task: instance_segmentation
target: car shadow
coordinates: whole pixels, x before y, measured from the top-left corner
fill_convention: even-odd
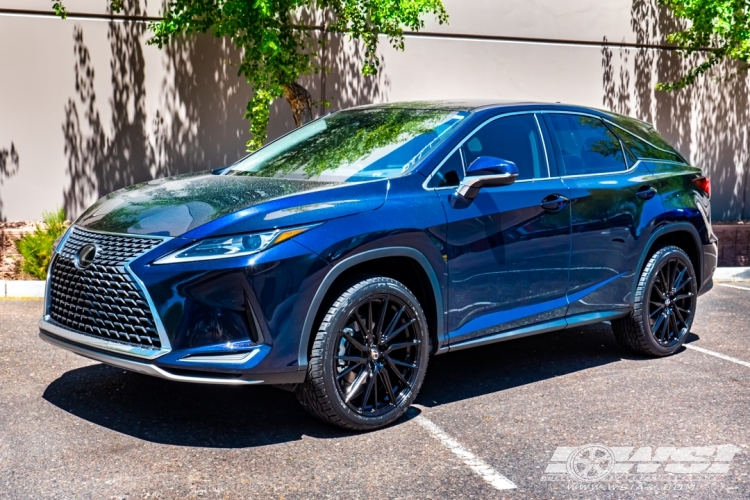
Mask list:
[[[266,386],[216,386],[173,382],[129,372],[102,364],[97,364],[69,371],[47,386],[43,398],[66,412],[108,429],[151,442],[174,445],[220,448],[240,448],[262,446],[298,440],[304,435],[319,438],[337,438],[354,434],[315,420],[304,411],[292,393]],[[608,324],[600,324],[490,345],[434,357],[416,403],[424,407],[433,407],[505,390],[623,360],[624,352],[617,346]],[[416,414],[413,410],[402,422]]]

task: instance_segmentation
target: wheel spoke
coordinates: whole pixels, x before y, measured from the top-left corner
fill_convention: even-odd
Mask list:
[[[382,369],[384,370],[379,370],[378,375],[381,377],[390,401],[395,407],[396,404],[396,397],[393,391],[393,389],[387,369]]]
[[[674,329],[674,337],[676,338],[678,337],[679,329],[677,324],[675,315],[674,314],[670,314],[670,329],[673,325]],[[669,335],[668,340],[672,337]],[[672,332],[670,331],[670,335]]]
[[[370,351],[362,344],[358,341],[353,338],[354,331],[348,327],[341,330],[342,334],[350,344],[360,351],[366,353]]]
[[[361,330],[362,335],[365,339],[369,340],[369,338],[371,334],[366,327],[366,324],[364,319],[360,317],[359,312],[355,310],[354,313],[355,318]]]
[[[673,310],[674,314],[676,315],[680,322],[681,322],[686,326],[687,326],[687,322],[682,315],[679,307],[674,307]]]
[[[345,395],[345,402],[349,402],[360,393],[366,380],[370,377],[371,373],[370,367],[366,366],[358,375],[354,382],[351,385]]]
[[[389,296],[386,295],[385,301],[380,313],[378,321],[375,332],[379,344],[382,342],[383,326],[387,310],[389,303]]]
[[[372,305],[373,301],[372,299],[368,301],[368,316],[367,320],[368,330],[369,335],[367,336],[371,336],[375,333],[374,329],[374,326],[372,310]],[[370,341],[374,341],[374,338],[373,340]]]
[[[389,342],[399,334],[414,323],[415,323],[416,319],[413,319],[401,326],[382,341],[383,344],[387,344]]]
[[[665,319],[662,324],[661,333],[660,338],[665,342],[668,336],[670,325],[669,327],[670,320],[669,315],[665,313],[663,314]]]
[[[341,372],[336,376],[337,380],[339,380],[348,374],[363,363],[356,363],[351,365]]]
[[[377,372],[372,372],[368,382],[365,393],[362,400],[360,407],[360,411],[362,411],[366,405],[372,391],[374,385],[377,378]],[[372,408],[377,409],[377,398]]]
[[[411,387],[407,380],[404,377],[395,365],[390,357],[386,356],[385,355],[384,359],[391,369],[396,375],[406,388],[410,389]]]
[[[418,340],[414,340],[412,341],[403,343],[395,344],[389,347],[384,352],[384,354],[388,354],[393,351],[396,350],[414,346],[418,345],[422,342]]]
[[[390,333],[395,327],[398,321],[405,310],[406,306],[404,304],[394,316],[390,322],[383,336],[385,338],[390,338]]]
[[[661,276],[659,276],[659,284],[656,281],[654,281],[652,288],[659,296],[663,301],[666,297],[664,293],[659,287],[659,285],[660,284],[663,284]]]
[[[678,265],[677,261],[672,261],[671,263],[670,261],[671,269],[670,276],[669,289],[673,289],[675,286],[675,282],[677,273],[677,269]]]
[[[676,291],[680,290],[684,285],[683,280],[687,271],[687,267],[684,267],[680,272],[676,279],[676,282],[674,286],[675,290]]]
[[[385,357],[388,359],[394,364],[397,365],[412,369],[418,369],[418,366],[414,364],[410,364],[399,360],[394,359],[390,357]]]
[[[369,358],[365,358],[354,356],[334,356],[334,359],[350,362],[353,362],[359,364],[363,364],[367,362]]]
[[[694,296],[694,294],[692,292],[688,292],[690,293],[675,296],[674,301],[683,300]]]
[[[657,335],[662,324],[664,320],[664,313],[663,313],[659,315],[659,316],[655,321],[653,326],[652,327],[652,331],[655,336]]]
[[[660,307],[653,311],[649,316],[650,319],[653,319],[656,314],[664,310],[664,306],[660,306]]]

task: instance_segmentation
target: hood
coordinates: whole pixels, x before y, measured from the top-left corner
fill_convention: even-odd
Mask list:
[[[283,221],[285,211],[296,215],[308,213],[318,220],[332,217],[324,207],[336,207],[336,217],[380,207],[385,198],[385,188],[374,206],[354,203],[350,187],[357,186],[313,181],[262,178],[256,177],[214,175],[206,172],[156,180],[131,186],[112,193],[99,200],[79,217],[75,225],[93,230],[117,233],[166,236],[180,236],[217,219],[239,212],[248,213],[248,208],[256,216],[263,214],[270,217],[260,217],[268,222]],[[310,195],[298,200],[295,195],[306,194]],[[239,220],[229,220],[229,225],[234,226]],[[264,211],[263,205],[275,201]],[[342,211],[342,203],[349,208]],[[214,227],[210,233],[220,228]]]

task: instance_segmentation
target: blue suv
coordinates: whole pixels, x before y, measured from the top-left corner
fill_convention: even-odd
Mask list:
[[[618,343],[631,352],[652,356],[667,356],[681,348],[694,319],[698,295],[710,289],[717,260],[717,243],[711,227],[709,179],[693,167],[646,123],[608,112],[558,104],[494,102],[416,102],[363,107],[332,113],[288,134],[225,169],[151,181],[114,192],[89,207],[57,244],[49,272],[41,337],[48,342],[103,363],[170,380],[214,384],[272,384],[293,390],[304,407],[318,418],[349,429],[366,430],[388,425],[404,413],[420,391],[430,355],[609,320]]]

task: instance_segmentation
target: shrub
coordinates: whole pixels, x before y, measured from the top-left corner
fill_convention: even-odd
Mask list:
[[[67,227],[65,220],[65,214],[63,208],[53,212],[43,212],[43,225],[37,225],[33,233],[22,238],[16,242],[16,246],[23,259],[21,268],[22,272],[40,280],[45,280],[52,253],[52,247],[55,240],[63,235]]]

